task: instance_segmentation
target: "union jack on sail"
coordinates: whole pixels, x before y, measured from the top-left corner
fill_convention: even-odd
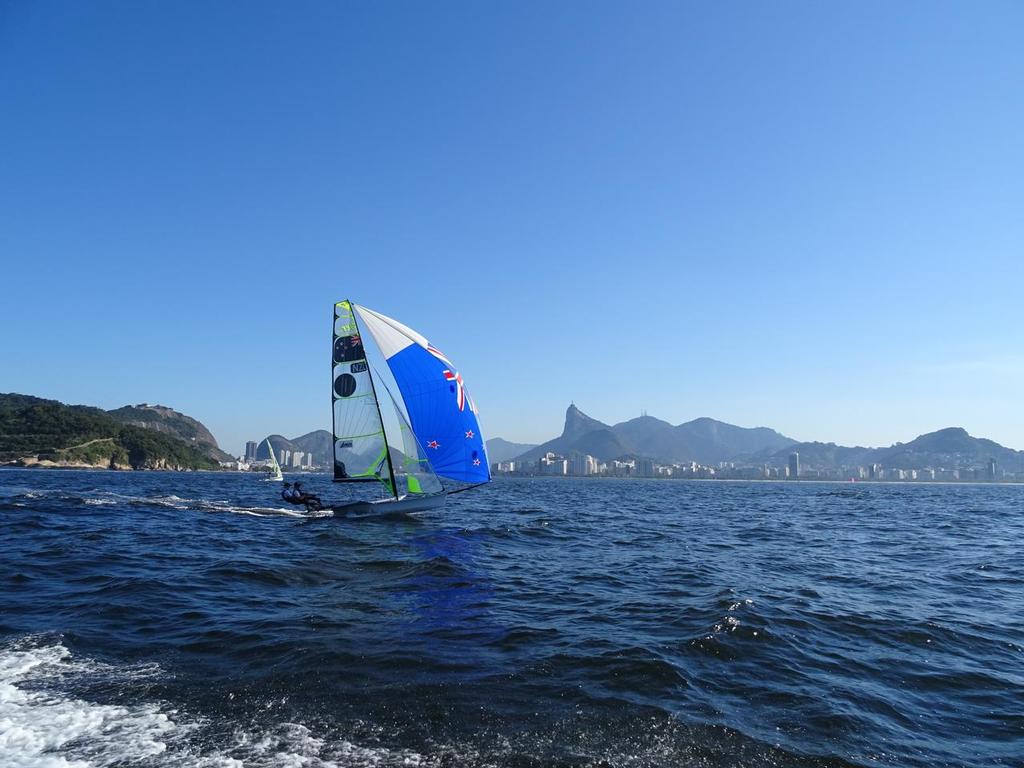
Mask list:
[[[466,395],[464,385],[460,374],[447,369],[442,372],[445,379],[450,382],[454,382],[456,389],[456,396],[458,409],[463,412],[465,405],[465,399]]]
[[[454,367],[451,361],[438,349],[431,344],[427,343],[426,349],[429,353],[449,366]]]

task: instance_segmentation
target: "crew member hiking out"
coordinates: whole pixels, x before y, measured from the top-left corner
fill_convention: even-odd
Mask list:
[[[295,493],[289,482],[284,482],[281,494],[281,498],[288,503],[296,503],[295,498]]]
[[[316,494],[307,494],[302,490],[300,481],[294,484],[294,503],[303,503],[306,507],[307,511],[319,511],[323,509],[321,499]]]
[[[304,505],[307,511],[319,511],[323,509],[321,500],[318,496],[304,493],[301,488],[301,483],[296,482],[293,488],[291,483],[285,482],[281,494],[281,498],[290,504],[297,505]]]

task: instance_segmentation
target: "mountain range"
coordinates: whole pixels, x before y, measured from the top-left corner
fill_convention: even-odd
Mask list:
[[[1000,468],[1015,473],[1024,472],[1024,452],[1005,447],[989,439],[973,437],[962,427],[949,427],[922,435],[907,443],[897,443],[891,446],[879,448],[847,447],[829,443],[813,442],[795,443],[783,451],[756,454],[745,458],[752,463],[765,463],[771,466],[784,466],[791,452],[798,452],[802,466],[820,469],[863,466],[878,464],[886,468],[907,469],[941,468],[952,469],[982,468],[992,458]]]
[[[963,428],[953,427],[920,436],[912,441],[882,448],[851,447],[819,442],[799,442],[768,427],[747,428],[704,417],[677,425],[646,415],[610,426],[589,416],[572,404],[567,410],[561,435],[540,445],[513,442],[497,437],[487,441],[488,458],[492,463],[508,461],[535,462],[547,452],[563,455],[588,454],[602,461],[643,457],[667,464],[693,462],[713,466],[725,461],[753,465],[786,466],[790,453],[799,452],[801,467],[825,470],[879,464],[885,467],[909,469],[982,467],[990,459],[995,459],[1000,467],[1012,472],[1024,472],[1024,452],[1006,448],[990,440],[970,436]],[[332,462],[332,436],[327,430],[317,430],[291,439],[275,434],[267,438],[276,450],[311,452],[315,465],[328,468]],[[265,440],[258,444],[257,459],[269,459]]]
[[[511,442],[498,437],[486,441],[486,445],[488,458],[491,463],[502,462],[513,459],[536,447],[536,444]]]
[[[647,415],[609,426],[585,414],[573,404],[567,409],[562,435],[514,456],[516,461],[535,462],[549,451],[558,455],[589,454],[602,461],[643,457],[667,464],[691,462],[712,466],[722,462],[734,462],[754,465],[785,466],[792,451],[799,453],[801,466],[819,469],[864,466],[877,463],[886,467],[907,469],[980,467],[993,458],[1004,469],[1015,472],[1024,471],[1024,452],[1007,448],[987,439],[972,437],[963,428],[953,427],[922,435],[908,443],[900,443],[884,448],[846,447],[833,443],[799,442],[767,427],[744,428],[705,417],[675,425]],[[489,455],[494,441],[502,447],[515,444],[496,438],[488,443]],[[505,453],[495,451],[490,456],[492,461],[508,460],[494,457]]]
[[[560,455],[589,454],[602,461],[639,456],[652,458],[668,463],[695,461],[708,464],[731,460],[736,457],[768,451],[775,452],[796,444],[794,440],[766,427],[744,428],[707,418],[699,418],[676,426],[650,416],[643,416],[613,425],[607,425],[585,414],[573,404],[567,409],[562,434],[519,455],[516,460],[535,461],[549,451]]]

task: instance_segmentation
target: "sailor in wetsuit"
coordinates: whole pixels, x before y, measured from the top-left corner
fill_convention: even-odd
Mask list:
[[[313,494],[306,494],[301,488],[301,483],[297,481],[294,485],[293,503],[303,503],[306,507],[307,511],[318,511],[322,509],[322,503],[320,498]]]
[[[301,501],[296,501],[295,492],[293,491],[289,482],[284,482],[281,494],[282,499],[289,503],[301,503]]]
[[[292,484],[285,482],[281,494],[282,499],[290,504],[297,505],[304,505],[307,511],[319,511],[323,509],[321,501],[318,496],[310,494],[305,494],[301,489],[301,483],[296,482],[293,489]]]

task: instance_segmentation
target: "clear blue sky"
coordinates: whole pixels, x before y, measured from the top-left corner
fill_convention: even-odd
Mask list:
[[[535,442],[556,434],[570,399],[593,417],[612,423],[646,411],[676,424],[704,414],[745,426],[769,425],[795,438],[881,446],[950,424],[1024,449],[1024,5],[1018,2],[588,3],[372,3],[0,2],[0,389],[110,407],[143,401],[165,403],[198,417],[235,453],[246,438],[330,427],[329,325],[333,301],[349,296],[419,329],[458,363],[477,402],[486,435]]]

